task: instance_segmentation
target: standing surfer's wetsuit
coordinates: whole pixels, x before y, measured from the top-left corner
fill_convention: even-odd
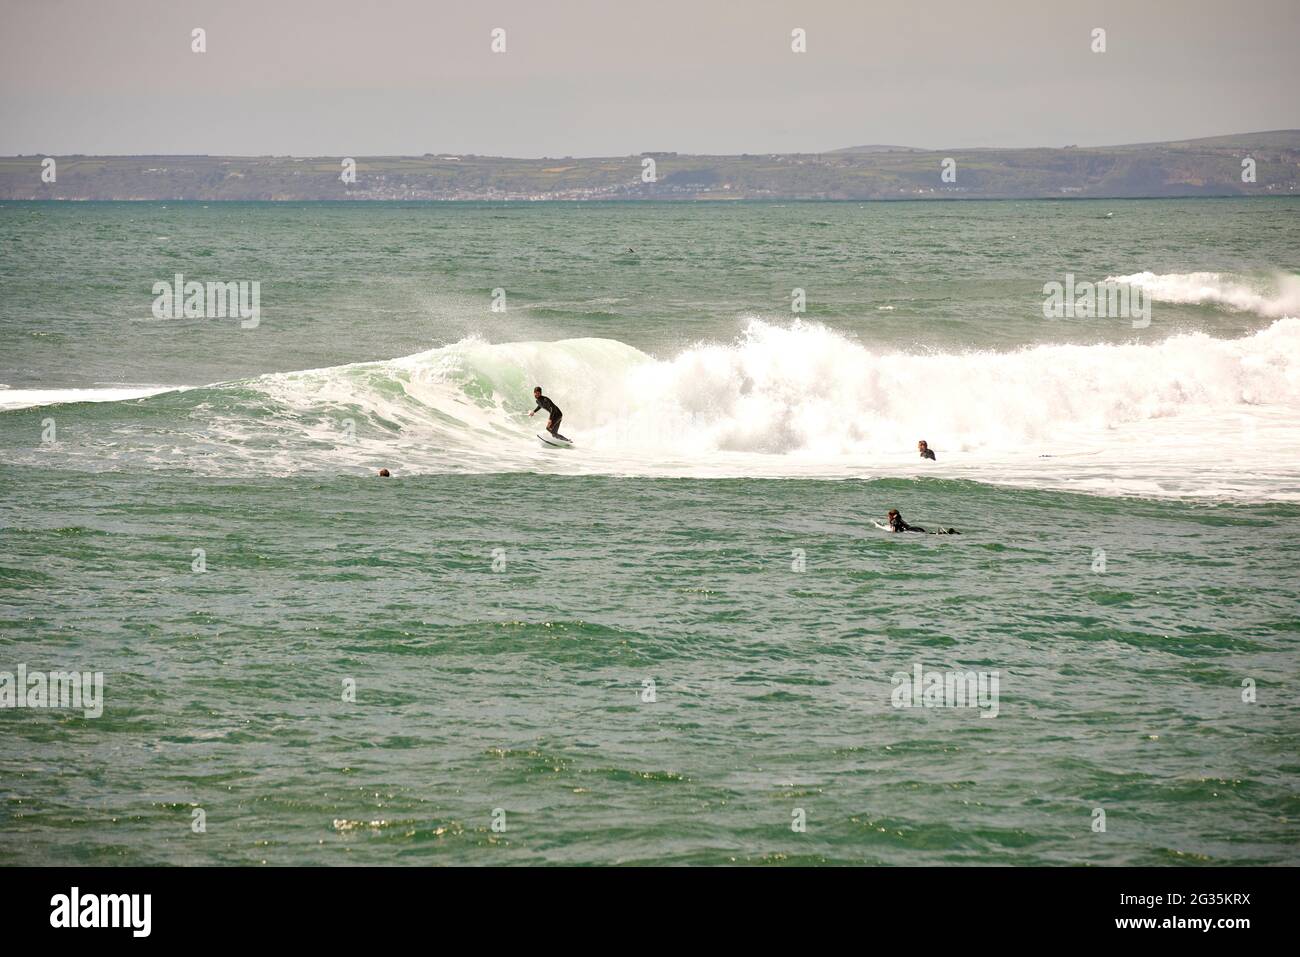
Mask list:
[[[927,448],[920,452],[921,459],[936,460],[936,457],[934,451]]]
[[[548,411],[549,417],[546,429],[554,436],[558,438],[565,438],[557,433],[563,414],[559,407],[551,400],[543,395],[535,397],[536,407],[533,412],[544,409]]]

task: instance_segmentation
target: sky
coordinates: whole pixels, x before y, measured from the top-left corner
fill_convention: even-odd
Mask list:
[[[175,154],[368,156],[444,153],[530,157],[619,156],[652,151],[723,154],[820,151],[868,143],[943,148],[1109,145],[1300,127],[1300,0],[914,0],[886,3],[869,0],[460,0],[0,0],[0,155]],[[206,53],[191,51],[193,29],[206,32]],[[806,31],[806,53],[791,51],[794,29]],[[1105,29],[1106,52],[1092,52],[1094,28]],[[505,30],[505,53],[492,52],[492,30]]]

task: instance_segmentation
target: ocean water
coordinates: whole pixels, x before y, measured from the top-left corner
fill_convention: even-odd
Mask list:
[[[627,204],[2,204],[0,212],[0,864],[1300,864],[1300,200],[1070,202]],[[185,280],[260,283],[259,318],[155,318],[153,284]],[[1151,304],[1147,317],[1044,318],[1044,283],[1116,279]],[[103,672],[102,710],[6,706],[4,673]],[[986,694],[974,703],[902,697],[915,673],[980,675]],[[562,407],[573,450],[544,449],[528,413],[536,383]],[[958,536],[890,535],[873,527],[891,507],[926,528],[956,527]],[[917,459],[918,438],[938,451],[935,463]]]

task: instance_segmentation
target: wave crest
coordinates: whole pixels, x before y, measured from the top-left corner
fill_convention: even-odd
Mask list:
[[[1214,272],[1204,272],[1157,274],[1145,271],[1129,275],[1110,277],[1106,280],[1143,288],[1156,301],[1179,304],[1210,305],[1252,313],[1269,318],[1300,316],[1300,277],[1279,272],[1270,279],[1252,279],[1236,275]]]

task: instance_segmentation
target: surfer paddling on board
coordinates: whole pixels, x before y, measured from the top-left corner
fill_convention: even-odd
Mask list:
[[[897,533],[906,532],[917,532],[924,533],[926,529],[910,525],[904,521],[900,513],[895,509],[888,510],[888,525],[890,530]]]
[[[899,512],[895,509],[889,509],[888,514],[888,521],[887,530],[897,533],[907,532],[926,533],[926,529],[918,526],[912,526],[905,522]],[[940,527],[934,534],[946,535],[961,534],[954,528],[946,528]]]
[[[926,440],[919,440],[917,445],[921,459],[936,460],[935,453],[929,449],[928,444]]]
[[[541,387],[537,386],[533,391],[536,408],[529,413],[530,417],[540,410],[544,409],[548,411],[549,417],[546,429],[553,437],[566,441],[571,441],[559,434],[558,430],[562,417],[562,410],[551,400],[543,395]]]

